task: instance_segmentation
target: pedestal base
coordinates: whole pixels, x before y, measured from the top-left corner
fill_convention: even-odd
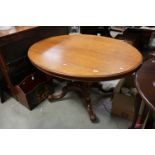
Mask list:
[[[62,92],[58,95],[54,95],[52,94],[48,96],[49,101],[53,101],[54,100],[63,98],[68,92],[73,91],[78,92],[83,97],[85,102],[85,106],[87,110],[91,121],[94,123],[98,122],[98,119],[94,111],[93,110],[91,102],[90,91],[91,88],[94,87],[99,89],[100,91],[105,92],[102,88],[102,86],[97,83],[93,83],[77,82],[68,82],[67,85],[62,88]]]

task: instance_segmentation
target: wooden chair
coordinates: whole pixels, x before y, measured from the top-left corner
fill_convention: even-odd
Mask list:
[[[147,30],[148,29],[143,29],[135,27],[129,27],[124,31],[123,35],[118,35],[117,34],[116,39],[126,40],[125,41],[129,42],[138,49],[142,51],[148,48],[149,42],[153,31]]]
[[[118,39],[123,40],[129,43],[139,49],[140,45],[139,37],[139,33],[134,29],[128,28],[122,33],[124,34],[119,34],[114,38]]]
[[[138,93],[136,98],[135,107],[135,114],[134,119],[130,128],[148,128],[152,127],[153,120],[154,118],[152,116],[152,112],[150,112],[150,108],[147,106],[145,105],[147,104],[146,101],[144,101],[139,93]],[[155,57],[155,52],[152,52],[148,54],[144,60],[144,62],[154,57]],[[137,84],[136,80],[135,81]]]

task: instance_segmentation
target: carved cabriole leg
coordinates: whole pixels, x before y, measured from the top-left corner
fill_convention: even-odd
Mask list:
[[[94,123],[98,121],[98,120],[95,113],[94,113],[91,102],[90,93],[90,88],[91,90],[89,83],[87,86],[86,84],[83,88],[83,89],[81,93],[83,96],[85,100],[87,110],[89,114],[90,120]]]
[[[94,112],[93,111],[91,103],[91,100],[89,92],[90,88],[90,84],[79,82],[72,82],[68,83],[64,88],[63,86],[62,92],[58,95],[49,95],[48,99],[51,101],[55,100],[56,99],[60,99],[64,97],[67,93],[71,91],[75,91],[79,93],[81,94],[79,95],[82,95],[85,101],[86,108],[89,114],[90,119],[92,122],[96,122],[97,120],[97,118]]]
[[[94,112],[92,107],[90,94],[91,84],[89,83],[81,83],[80,87],[79,85],[79,90],[80,94],[84,97],[86,109],[87,109],[90,119],[93,123],[97,122],[98,120],[95,113]],[[81,86],[82,84],[82,88]]]

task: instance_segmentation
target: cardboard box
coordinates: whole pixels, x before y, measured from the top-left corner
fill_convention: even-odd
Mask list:
[[[134,116],[134,97],[125,95],[124,94],[116,93],[115,95],[114,93],[112,104],[112,114],[116,115],[129,120],[133,120]]]
[[[125,78],[120,80],[115,89],[114,88],[114,92],[112,100],[112,114],[116,115],[123,118],[130,120],[133,120],[134,116],[134,112],[135,96],[133,95],[129,96],[129,95],[122,94],[121,89],[123,87],[129,88],[133,88],[134,86],[134,80],[133,76],[129,76]]]

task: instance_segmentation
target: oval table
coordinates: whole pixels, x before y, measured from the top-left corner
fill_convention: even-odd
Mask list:
[[[133,72],[141,65],[142,61],[142,56],[137,49],[125,42],[111,38],[92,35],[85,35],[77,34],[75,35],[66,35],[54,37],[49,38],[36,43],[30,48],[28,52],[28,56],[32,63],[40,70],[49,75],[65,79],[69,81],[67,85],[63,89],[61,94],[57,96],[51,95],[49,97],[50,100],[56,99],[64,97],[67,92],[73,90],[81,93],[85,99],[87,111],[88,111],[91,121],[96,122],[97,118],[92,108],[91,101],[89,93],[91,86],[97,86],[99,81],[115,79],[123,77]]]

